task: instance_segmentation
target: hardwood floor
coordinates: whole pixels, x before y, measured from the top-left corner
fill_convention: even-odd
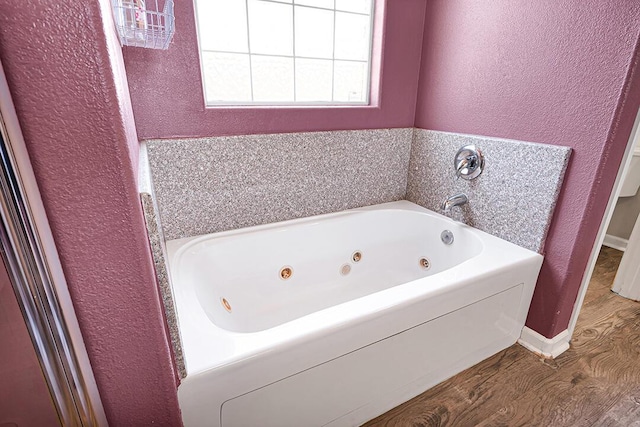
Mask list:
[[[554,360],[542,359],[517,344],[505,350],[367,423],[365,427],[446,426],[567,426],[640,427],[640,303],[625,299],[609,291],[623,252],[604,247],[600,253],[571,344],[571,348]]]

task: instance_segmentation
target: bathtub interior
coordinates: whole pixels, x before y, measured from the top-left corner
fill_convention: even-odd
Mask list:
[[[202,308],[212,322],[219,327],[234,332],[255,332],[271,328],[317,311],[404,283],[437,274],[458,265],[479,254],[482,249],[482,241],[462,224],[449,221],[423,209],[418,211],[408,204],[392,204],[386,209],[365,208],[350,212],[325,215],[312,218],[209,235],[176,243],[182,246],[174,258],[175,281],[192,285]],[[440,236],[446,229],[454,238],[453,243],[445,244]]]

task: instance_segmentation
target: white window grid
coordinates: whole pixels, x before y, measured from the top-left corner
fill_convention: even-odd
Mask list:
[[[300,4],[295,0],[289,1],[267,0],[255,0],[259,2],[291,5],[293,10],[292,16],[293,22],[292,47],[293,55],[255,53],[251,51],[249,0],[238,0],[245,2],[248,52],[229,50],[206,49],[200,48],[200,55],[204,52],[237,54],[248,55],[249,59],[249,65],[251,96],[252,101],[216,101],[212,103],[205,102],[209,106],[312,106],[369,105],[371,88],[371,60],[373,45],[373,34],[374,30],[373,23],[375,4],[375,0],[371,0],[371,8],[368,13],[358,12],[336,8],[336,1],[333,0],[333,8]],[[254,101],[252,57],[257,56],[293,59],[293,85],[294,101],[280,102],[276,101],[270,102]],[[302,8],[314,9],[334,12],[333,19],[333,52],[331,58],[308,56],[296,56],[296,35],[295,13],[297,7]],[[332,62],[332,101],[296,101],[296,59],[310,59],[328,61]],[[335,54],[336,38],[336,12],[369,17],[369,34],[368,57],[364,60],[359,60],[340,58],[336,58]],[[334,100],[335,61],[340,61],[366,64],[367,86],[365,92],[366,99],[362,101],[338,101]],[[206,82],[203,74],[202,79],[206,96]]]

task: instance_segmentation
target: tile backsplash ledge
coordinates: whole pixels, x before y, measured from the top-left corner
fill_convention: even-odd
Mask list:
[[[406,193],[408,168],[413,128],[318,132],[147,141],[149,161],[163,229],[167,240],[310,216],[403,199]]]
[[[537,252],[541,252],[571,152],[567,147],[503,139],[409,128],[395,129],[337,131],[161,140],[146,141],[151,176],[165,239],[169,240],[304,217],[403,199],[407,199],[437,212],[446,197],[462,192],[469,196],[469,203],[453,211],[454,218],[494,235]],[[475,181],[456,180],[452,159],[458,148],[474,143],[485,153],[486,169]]]
[[[143,141],[140,146],[138,188],[142,208],[157,281],[165,313],[165,318],[171,343],[176,369],[181,379],[186,377],[186,369],[177,315],[170,278],[167,267],[167,256],[164,235],[158,214],[159,210],[153,189],[150,172],[146,145]]]
[[[461,134],[415,129],[412,147],[406,199],[437,212],[445,198],[462,192],[470,198],[468,203],[453,210],[454,217],[474,227],[536,252],[542,252],[571,151],[568,147]],[[452,161],[459,148],[473,143],[482,150],[486,163],[483,173],[473,180],[456,179]]]

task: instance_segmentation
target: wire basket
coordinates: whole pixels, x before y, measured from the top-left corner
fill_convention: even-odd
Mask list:
[[[112,0],[115,21],[121,44],[125,45],[155,49],[167,49],[175,30],[174,8],[173,0],[164,0],[164,6],[160,8],[163,0]]]

